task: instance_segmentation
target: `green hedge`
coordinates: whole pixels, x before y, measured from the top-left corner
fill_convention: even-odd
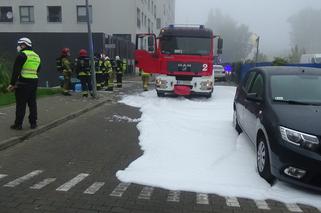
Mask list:
[[[62,92],[60,88],[39,88],[37,91],[37,97],[44,97],[54,95]],[[3,94],[0,94],[0,107],[3,106],[9,105],[15,103],[15,97],[13,92],[9,93]]]
[[[5,57],[4,56],[0,56],[0,93],[6,93],[7,91],[7,86],[9,85],[10,81],[10,75],[12,67],[12,63]]]

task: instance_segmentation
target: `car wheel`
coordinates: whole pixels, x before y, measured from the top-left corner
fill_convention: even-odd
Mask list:
[[[234,110],[233,117],[233,125],[235,129],[238,133],[239,134],[243,133],[242,132],[242,130],[238,123],[237,117],[236,110]]]
[[[162,92],[157,91],[157,96],[160,97],[165,97],[165,93],[163,92]]]
[[[259,139],[258,137],[257,148],[257,169],[260,176],[264,179],[270,184],[274,184],[273,183],[275,179],[271,173],[271,169],[270,164],[268,146],[267,148],[267,143],[264,137],[260,137]]]

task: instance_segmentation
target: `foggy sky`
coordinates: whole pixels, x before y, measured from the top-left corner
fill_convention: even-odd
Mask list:
[[[261,37],[260,48],[262,52],[271,56],[278,56],[282,54],[287,54],[290,50],[290,39],[289,34],[290,30],[290,26],[287,20],[289,17],[302,9],[306,8],[321,9],[321,0],[176,0],[176,24],[205,24],[207,20],[210,9],[220,9],[223,14],[227,14],[240,24],[248,25],[251,32],[255,33]]]

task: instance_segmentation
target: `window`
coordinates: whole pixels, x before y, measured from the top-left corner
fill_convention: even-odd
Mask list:
[[[151,23],[149,18],[148,20],[148,33],[152,32],[151,31]]]
[[[154,16],[156,19],[156,5],[154,5]]]
[[[254,81],[250,90],[249,89],[249,93],[256,93],[258,98],[262,98],[263,96],[263,87],[264,89],[263,84],[264,86],[263,78],[261,74],[258,74]]]
[[[157,29],[160,29],[161,27],[161,19],[159,18],[157,18],[156,23]]]
[[[140,28],[141,28],[141,12],[139,8],[137,8],[137,27]]]
[[[61,6],[48,6],[48,16],[47,18],[48,22],[62,22],[62,10]]]
[[[19,7],[20,11],[20,22],[23,23],[34,23],[34,7],[32,6],[21,6]]]
[[[13,16],[12,7],[0,7],[0,22],[13,22]]]
[[[251,72],[246,76],[248,76],[245,81],[243,87],[244,91],[247,92],[248,92],[251,86],[251,84],[253,80],[254,76],[255,78],[256,73],[257,72],[253,71]]]
[[[144,13],[142,11],[141,16],[142,14],[141,19],[141,24],[143,27],[144,23]]]
[[[87,19],[86,6],[77,6],[77,21],[80,22],[87,22]],[[89,17],[91,23],[93,18],[92,15],[92,7],[90,4],[89,9]]]

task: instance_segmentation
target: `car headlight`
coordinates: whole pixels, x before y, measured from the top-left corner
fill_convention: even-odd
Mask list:
[[[320,143],[318,138],[315,136],[307,134],[293,130],[284,127],[280,127],[280,131],[281,133],[282,139],[290,143],[313,151],[317,149]]]

